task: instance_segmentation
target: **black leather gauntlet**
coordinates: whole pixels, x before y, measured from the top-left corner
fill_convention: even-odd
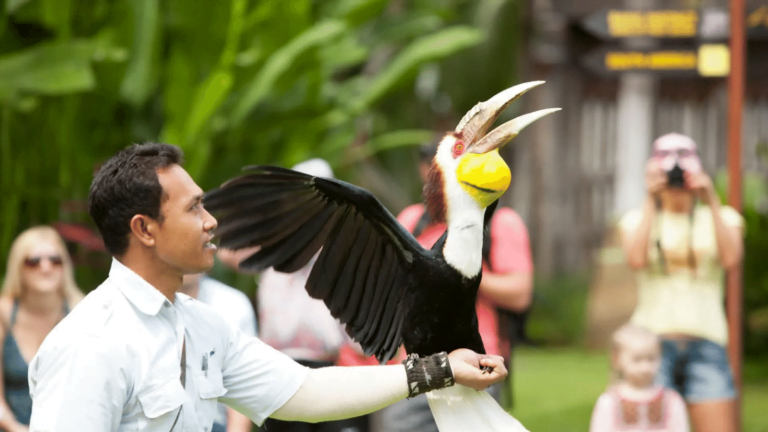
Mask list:
[[[417,354],[409,354],[407,358],[403,361],[406,370],[408,383],[409,392],[408,399],[420,394],[454,385],[455,381],[448,357],[446,352],[441,352],[427,357],[420,358]]]

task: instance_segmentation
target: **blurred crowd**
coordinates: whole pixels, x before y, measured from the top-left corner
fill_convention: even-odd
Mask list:
[[[726,350],[728,333],[724,309],[723,272],[739,265],[743,254],[742,240],[744,223],[738,212],[721,204],[708,175],[703,171],[694,140],[681,134],[667,134],[654,141],[651,157],[646,164],[647,197],[642,207],[623,215],[619,224],[626,261],[637,273],[639,297],[632,319],[614,333],[610,352],[612,369],[609,386],[595,403],[590,432],[661,430],[668,431],[733,432],[735,388]],[[38,226],[22,232],[11,246],[0,298],[0,429],[11,432],[26,431],[32,409],[27,378],[29,364],[46,336],[83,297],[75,281],[72,260],[61,237],[52,227]],[[206,275],[187,276],[181,292],[211,306],[243,333],[256,336],[300,363],[312,368],[376,364],[376,359],[365,356],[320,300],[311,299],[304,289],[314,258],[302,269],[289,275],[270,269],[257,275],[256,310],[247,295]],[[510,208],[498,207],[484,238],[484,269],[476,306],[479,329],[488,353],[505,356],[512,380],[516,372],[509,366],[516,346],[525,340],[525,323],[533,298],[533,266],[527,229],[521,217]],[[264,427],[268,431],[315,431],[360,432],[437,431],[424,395],[402,401],[369,416],[314,425],[268,419]],[[397,219],[428,249],[445,231],[445,224],[432,220],[422,204],[415,204],[402,210]],[[222,404],[213,431],[243,432],[252,430],[251,420]],[[292,168],[319,177],[334,178],[332,168],[322,159],[311,159]],[[235,251],[219,250],[218,259],[234,271],[259,248]],[[421,177],[426,181],[437,144],[422,145],[419,166]],[[509,410],[513,403],[510,382],[487,390]],[[392,363],[400,362],[406,357],[403,351]]]

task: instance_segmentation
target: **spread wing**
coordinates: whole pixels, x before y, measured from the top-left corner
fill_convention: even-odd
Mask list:
[[[236,250],[252,246],[261,246],[260,250],[240,263],[240,268],[258,272],[270,267],[288,273],[301,269],[323,248],[313,266],[306,284],[307,292],[314,298],[323,300],[333,315],[345,325],[348,334],[361,344],[367,355],[375,355],[383,362],[393,358],[402,342],[400,331],[407,307],[403,299],[405,291],[413,285],[410,270],[414,261],[432,253],[422,248],[416,240],[373,195],[363,189],[341,181],[315,177],[279,167],[259,166],[246,169],[246,173],[205,194],[205,207],[218,218],[217,234],[220,247]]]

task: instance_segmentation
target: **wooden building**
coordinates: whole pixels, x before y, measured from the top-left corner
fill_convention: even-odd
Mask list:
[[[672,74],[649,71],[630,72],[600,71],[586,62],[590,54],[602,49],[634,47],[664,49],[669,46],[696,48],[707,42],[698,37],[687,39],[662,39],[646,38],[633,45],[626,40],[603,40],[585,28],[585,20],[596,13],[610,9],[652,8],[660,3],[665,10],[727,11],[727,1],[664,1],[530,0],[525,56],[527,68],[523,76],[528,79],[544,79],[548,83],[524,98],[524,111],[559,106],[564,110],[532,125],[510,152],[515,179],[509,200],[528,223],[537,274],[550,275],[590,269],[611,225],[642,191],[642,184],[629,188],[618,181],[630,170],[641,173],[652,139],[665,133],[678,131],[696,139],[705,169],[713,176],[726,166],[727,95],[725,77],[701,77],[694,73]],[[765,175],[768,168],[759,155],[768,145],[768,39],[750,37],[748,41],[748,75],[743,128],[743,171]],[[765,5],[765,20],[754,18],[751,23],[768,31],[768,1],[748,1],[748,12],[757,13]],[[646,147],[627,151],[625,140],[640,138]],[[639,101],[626,97],[632,91]],[[727,40],[720,40],[714,44],[727,44]]]

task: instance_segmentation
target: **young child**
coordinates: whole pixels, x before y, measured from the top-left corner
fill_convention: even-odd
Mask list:
[[[647,329],[627,323],[614,333],[611,360],[614,378],[613,385],[599,397],[591,417],[590,432],[622,432],[627,431],[690,432],[685,404],[682,398],[676,391],[654,384],[654,380],[660,365],[660,343],[658,337]]]

